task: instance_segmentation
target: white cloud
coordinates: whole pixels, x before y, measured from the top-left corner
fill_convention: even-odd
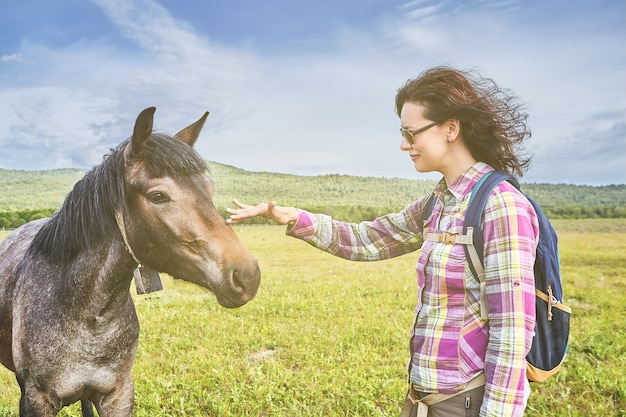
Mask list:
[[[401,6],[404,15],[388,15],[363,29],[339,24],[331,35],[332,46],[323,51],[290,51],[289,55],[253,53],[217,43],[150,0],[96,0],[97,4],[129,42],[125,45],[113,45],[109,37],[79,41],[59,49],[25,42],[18,54],[4,55],[0,63],[20,63],[19,71],[7,72],[0,80],[0,146],[5,151],[0,166],[38,169],[65,166],[92,166],[100,161],[103,153],[130,135],[135,116],[145,107],[156,105],[155,128],[172,133],[209,110],[212,114],[197,145],[201,154],[207,159],[255,170],[312,174],[335,173],[394,177],[417,177],[408,158],[399,149],[400,139],[392,102],[399,86],[431,65],[444,64],[478,69],[519,94],[529,105],[533,135],[530,150],[537,155],[528,180],[548,182],[563,178],[576,183],[595,181],[626,182],[624,174],[616,175],[597,167],[598,157],[583,157],[581,152],[571,152],[563,159],[563,150],[573,140],[595,147],[594,134],[623,140],[623,132],[613,127],[626,125],[624,68],[626,52],[615,47],[615,34],[580,30],[579,26],[560,24],[559,33],[515,20],[510,12],[517,2],[458,10],[459,4],[446,2],[439,13],[430,1],[412,1]],[[607,151],[603,167],[613,167],[623,162],[622,154]]]
[[[172,18],[157,3],[142,1],[140,10],[131,8],[137,3],[119,1],[99,2],[111,15],[111,20],[142,47],[125,53],[104,41],[78,43],[59,49],[51,49],[42,45],[25,45],[23,53],[32,63],[25,73],[14,75],[26,80],[23,85],[3,90],[5,112],[0,130],[0,144],[6,151],[1,163],[2,167],[55,168],[61,165],[88,167],[99,163],[104,153],[130,135],[135,116],[144,108],[155,105],[160,109],[155,118],[155,128],[172,133],[199,117],[206,110],[221,108],[221,126],[239,117],[237,100],[243,100],[245,84],[254,78],[253,68],[260,67],[254,57],[210,43]],[[17,142],[32,145],[28,151],[15,148]]]
[[[13,53],[15,54],[7,54],[0,56],[0,64],[19,63],[25,62],[24,61],[23,57],[19,54]]]

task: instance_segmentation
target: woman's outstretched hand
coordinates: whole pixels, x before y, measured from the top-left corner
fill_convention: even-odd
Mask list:
[[[235,209],[227,208],[226,211],[231,216],[227,219],[227,223],[234,224],[246,219],[259,216],[269,219],[281,224],[295,223],[298,217],[298,209],[293,207],[284,207],[276,205],[275,200],[268,203],[261,203],[255,206],[245,205],[234,198],[233,203],[239,208]]]

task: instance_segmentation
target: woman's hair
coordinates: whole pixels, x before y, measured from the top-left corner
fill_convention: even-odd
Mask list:
[[[424,116],[440,124],[452,118],[460,121],[462,138],[475,160],[487,163],[497,170],[521,177],[530,164],[531,157],[523,157],[516,152],[523,151],[522,142],[532,135],[526,123],[528,116],[525,112],[519,99],[508,90],[502,89],[491,79],[443,66],[439,66],[427,70],[414,79],[409,80],[398,91],[396,98],[396,112],[400,116],[403,105],[408,102],[424,105]]]

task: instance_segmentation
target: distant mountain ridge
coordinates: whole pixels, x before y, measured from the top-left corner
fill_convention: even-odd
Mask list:
[[[351,176],[334,174],[315,176],[303,176],[266,172],[254,172],[215,162],[208,162],[209,172],[216,185],[215,205],[219,208],[229,207],[233,198],[249,203],[274,200],[283,205],[292,205],[305,208],[344,207],[354,206],[393,210],[399,210],[433,189],[436,181],[431,180]],[[83,169],[61,169],[36,171],[6,170],[0,169],[0,211],[15,211],[28,209],[59,208],[67,194],[76,182],[88,171]],[[598,186],[522,183],[522,189],[546,208],[579,207],[626,207],[626,184]]]

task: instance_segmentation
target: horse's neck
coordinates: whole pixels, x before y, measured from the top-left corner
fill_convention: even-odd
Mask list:
[[[74,267],[78,269],[74,272],[75,280],[78,284],[74,296],[84,299],[84,308],[89,314],[102,315],[126,306],[130,296],[129,291],[130,285],[136,265],[122,243],[113,240],[96,251],[87,251],[80,253]]]

